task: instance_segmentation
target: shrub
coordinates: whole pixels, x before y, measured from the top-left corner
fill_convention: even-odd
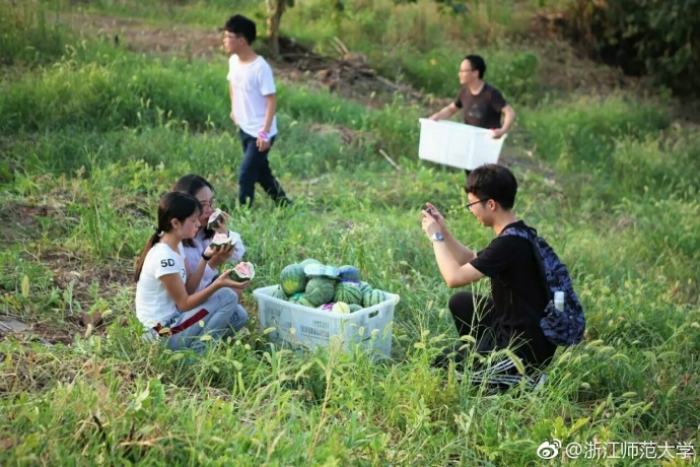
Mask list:
[[[699,10],[700,0],[678,0],[670,2],[663,0],[607,0],[592,2],[588,0],[575,0],[568,11],[570,34],[575,40],[590,50],[593,56],[607,63],[622,67],[625,72],[634,75],[649,74],[658,81],[667,85],[680,94],[697,94],[700,83],[700,50],[695,46],[700,40],[700,16],[689,13]]]

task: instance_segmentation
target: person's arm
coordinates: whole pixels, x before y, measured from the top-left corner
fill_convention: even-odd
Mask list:
[[[514,109],[510,105],[506,105],[502,110],[503,120],[501,128],[493,130],[493,137],[497,139],[501,137],[509,131],[515,119],[516,115]]]
[[[204,258],[200,258],[194,270],[187,270],[187,280],[185,286],[186,290],[188,294],[192,294],[198,287],[200,283],[205,271],[207,267],[207,262]]]
[[[237,125],[237,123],[234,112],[234,94],[233,85],[230,81],[229,84],[229,92],[231,109],[230,113],[230,117],[233,122],[233,123]]]
[[[460,263],[460,261],[466,259],[470,260],[474,258],[476,254],[458,242],[450,235],[452,239],[451,245],[447,243],[447,229],[437,221],[435,217],[427,210],[422,211],[422,228],[427,236],[432,242],[437,265],[444,280],[447,286],[451,288],[459,287],[476,281],[482,278],[483,274],[476,269],[468,262]],[[433,239],[433,235],[439,232],[446,236],[442,241]]]
[[[463,286],[479,280],[483,277],[483,274],[475,268],[469,263],[460,265],[450,250],[445,241],[432,241],[436,261],[442,277],[448,287],[453,288]],[[472,258],[475,256],[474,253],[468,250]]]
[[[468,248],[461,243],[452,236],[450,232],[446,230],[443,232],[444,238],[444,242],[446,246],[459,265],[464,265],[476,257],[476,252]]]
[[[176,304],[177,308],[182,312],[190,310],[201,304],[205,301],[215,292],[223,287],[230,287],[238,291],[246,288],[249,282],[238,282],[234,281],[228,277],[230,270],[224,272],[211,284],[202,290],[189,295],[179,274],[168,274],[159,277],[163,284],[168,294]]]
[[[266,135],[269,133],[276,110],[276,94],[264,95],[266,107],[263,127],[260,131]],[[265,139],[259,134],[256,143],[257,146],[260,151],[264,151],[270,147],[270,143],[269,138]]]
[[[453,101],[452,103],[451,103],[432,115],[429,119],[435,120],[435,121],[449,118],[453,115],[458,111],[458,108]]]
[[[476,253],[459,242],[450,232],[445,222],[444,217],[441,213],[435,206],[428,202],[425,204],[427,213],[430,214],[437,223],[444,236],[444,242],[451,254],[461,266],[470,261],[476,257]]]
[[[229,262],[234,263],[241,261],[244,255],[246,250],[240,235],[236,235],[236,240],[233,246],[233,250],[228,260]]]

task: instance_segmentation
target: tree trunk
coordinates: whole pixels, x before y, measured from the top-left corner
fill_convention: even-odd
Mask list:
[[[276,58],[279,56],[279,31],[281,19],[286,6],[287,0],[267,0],[268,19],[267,17],[268,36],[270,51],[271,55]]]

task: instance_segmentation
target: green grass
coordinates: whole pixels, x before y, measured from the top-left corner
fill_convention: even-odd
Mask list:
[[[429,361],[455,336],[446,305],[451,292],[441,283],[429,244],[419,228],[419,208],[429,199],[446,212],[453,231],[469,246],[484,247],[492,236],[463,208],[463,173],[417,161],[418,117],[426,111],[398,100],[377,110],[298,84],[279,85],[279,139],[271,154],[273,168],[296,203],[280,211],[261,192],[253,211],[235,209],[240,148],[226,115],[225,64],[140,56],[99,42],[74,43],[67,33],[64,52],[42,51],[30,61],[14,61],[0,83],[0,232],[6,241],[0,256],[0,315],[10,315],[34,326],[32,334],[0,339],[0,465],[97,463],[331,465],[522,465],[537,464],[536,448],[543,440],[692,442],[699,446],[700,328],[698,158],[699,141],[695,132],[672,120],[664,103],[622,93],[605,99],[586,95],[535,102],[524,99],[506,161],[521,182],[515,211],[544,234],[570,268],[589,323],[583,344],[557,353],[546,384],[537,394],[518,389],[495,397],[454,374],[430,369]],[[244,302],[253,319],[245,331],[199,358],[144,343],[133,310],[133,263],[153,226],[157,199],[181,174],[200,172],[214,184],[220,204],[231,212],[257,270],[254,287],[275,284],[284,265],[310,256],[329,263],[357,265],[369,283],[402,296],[394,319],[392,360],[376,362],[361,353],[342,354],[332,350],[300,354],[272,346],[257,325],[255,300],[246,292]],[[516,51],[492,45],[498,67],[539,55],[525,45]],[[196,1],[168,7],[183,22],[214,14]],[[146,11],[129,2],[103,2],[89,7],[127,15]],[[84,313],[101,312],[106,322],[87,338],[79,321]],[[13,43],[27,43],[35,29],[25,26],[13,30]],[[309,17],[313,6],[297,5],[289,14]],[[402,167],[396,171],[378,152],[384,149]],[[530,81],[522,95],[534,95],[539,83]],[[410,80],[431,75],[427,67]],[[474,288],[487,293],[487,281]]]

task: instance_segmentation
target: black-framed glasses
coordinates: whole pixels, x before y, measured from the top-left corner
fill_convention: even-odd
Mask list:
[[[465,207],[468,209],[472,208],[471,207],[471,206],[488,201],[488,199],[479,199],[479,200],[469,203],[467,203]]]

